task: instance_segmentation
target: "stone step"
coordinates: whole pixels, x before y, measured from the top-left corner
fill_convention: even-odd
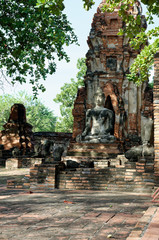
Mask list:
[[[101,156],[91,157],[92,158],[85,156],[80,157],[82,156],[64,156],[66,157],[62,157],[62,161],[65,162],[68,160],[77,161],[75,162],[88,161],[86,162],[95,161],[100,161],[98,160],[103,161],[101,160],[105,161],[108,160],[108,157],[99,157]]]
[[[83,149],[89,150],[96,149],[103,150],[108,149],[112,148],[110,149],[115,149],[119,148],[119,146],[120,144],[115,142],[115,143],[106,144],[96,143],[70,143],[68,150],[71,149],[81,149],[85,150]]]
[[[125,192],[140,193],[146,193],[146,194],[154,192],[153,191],[153,189],[151,188],[141,188],[135,189],[137,188],[132,188],[118,187],[114,188],[116,187],[110,188],[111,187],[107,187],[105,188],[109,191],[116,192],[122,191]]]
[[[70,152],[77,152],[81,153],[90,152],[105,153],[119,153],[120,155],[121,151],[117,148],[115,148],[111,149],[113,148],[98,149],[84,149],[80,148],[82,149],[72,149],[68,150],[68,154]]]
[[[84,157],[82,156],[93,157],[108,157],[110,155],[115,157],[117,155],[121,153],[118,149],[114,150],[108,150],[104,152],[92,151],[71,151],[73,152],[69,151],[67,152],[67,156],[79,156]]]

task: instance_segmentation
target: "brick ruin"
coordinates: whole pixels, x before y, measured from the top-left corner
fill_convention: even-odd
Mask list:
[[[147,82],[138,87],[134,83],[127,80],[126,75],[129,71],[130,66],[139,52],[132,49],[129,44],[129,40],[124,36],[118,36],[119,29],[123,27],[122,19],[118,15],[118,9],[111,13],[105,12],[104,14],[101,9],[105,1],[103,1],[100,5],[93,19],[92,26],[88,40],[89,49],[86,55],[87,72],[85,78],[85,87],[78,90],[78,92],[73,111],[74,120],[73,137],[75,139],[84,132],[86,119],[85,118],[87,111],[95,106],[95,95],[99,87],[104,94],[105,98],[104,107],[113,111],[114,115],[114,125],[113,134],[117,140],[114,143],[109,145],[109,150],[114,144],[118,144],[120,148],[120,153],[124,153],[134,146],[141,146],[143,143],[153,147],[153,94],[152,89],[150,89]],[[138,1],[129,11],[135,16],[142,13],[141,5]],[[73,148],[82,148],[82,144],[75,143],[69,149],[69,155],[73,152]],[[147,27],[145,25],[144,16],[142,16],[143,22],[143,27]],[[114,147],[111,151],[114,152]],[[83,143],[84,145],[88,143]]]
[[[129,71],[130,66],[139,52],[132,49],[129,44],[129,40],[124,36],[118,36],[119,29],[123,27],[122,19],[118,15],[117,10],[112,13],[102,12],[101,8],[105,1],[102,2],[93,18],[92,26],[88,40],[89,49],[86,55],[87,72],[85,78],[85,88],[79,89],[73,112],[74,119],[73,138],[75,138],[84,131],[85,123],[85,113],[88,109],[93,108],[95,104],[94,99],[94,95],[99,87],[101,88],[105,96],[105,107],[106,107],[114,111],[115,115],[114,132],[114,136],[121,141],[125,140],[130,142],[134,139],[139,139],[136,141],[140,141],[142,128],[141,120],[142,116],[148,118],[153,118],[152,91],[149,91],[147,83],[142,84],[139,88],[134,83],[127,80],[126,75]],[[129,10],[136,16],[142,12],[139,2]],[[142,16],[143,20],[144,16]]]
[[[4,146],[4,150],[9,150],[17,147],[25,153],[25,151],[32,149],[32,136],[33,138],[32,128],[33,128],[31,124],[27,123],[26,118],[26,112],[25,108],[23,104],[14,104],[11,108],[10,115],[7,123],[3,126],[4,128],[5,129],[0,132],[0,144]]]
[[[101,9],[105,1],[103,0],[94,16],[90,33],[88,39],[88,43],[89,49],[86,55],[87,72],[85,78],[85,87],[78,90],[77,97],[75,101],[73,110],[74,122],[72,139],[65,155],[60,162],[52,160],[51,162],[43,160],[42,164],[34,165],[30,170],[30,175],[20,182],[8,181],[8,187],[12,188],[51,189],[55,188],[66,189],[81,189],[116,190],[146,192],[151,192],[154,186],[154,160],[153,137],[153,91],[149,87],[147,81],[138,87],[133,83],[127,80],[126,75],[129,71],[130,66],[139,52],[132,49],[129,44],[129,40],[124,36],[119,36],[118,32],[120,28],[124,27],[122,20],[118,15],[118,9],[111,13],[105,12],[103,13]],[[131,14],[135,15],[142,14],[141,4],[138,1],[134,6],[130,8]],[[102,96],[104,106],[97,106],[98,95]],[[108,131],[102,134],[100,127],[106,127]],[[97,136],[92,134],[96,129],[95,128],[99,129]],[[142,27],[146,27],[144,16],[143,17]],[[158,163],[156,159],[155,168],[158,172]]]
[[[155,54],[154,59],[154,73],[155,71],[154,78],[154,147],[155,151],[154,166],[154,171],[155,181],[158,182],[159,182],[159,99],[158,101],[159,97],[159,52]]]
[[[27,123],[26,114],[26,110],[23,104],[16,103],[11,107],[10,114],[9,118],[6,124],[3,125],[4,129],[0,133],[0,166],[4,166],[8,169],[13,169],[26,167],[30,167],[36,164],[41,164],[44,157],[48,157],[50,149],[52,142],[55,145],[62,146],[66,149],[69,142],[72,136],[72,133],[66,133],[44,132],[32,132],[32,128],[33,128],[31,124]]]

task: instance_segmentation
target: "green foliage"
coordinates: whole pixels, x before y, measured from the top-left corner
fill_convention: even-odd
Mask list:
[[[154,82],[150,82],[149,85],[149,87],[153,89],[154,85]]]
[[[0,0],[0,52],[0,69],[6,72],[6,76],[11,77],[13,85],[16,82],[25,83],[28,75],[30,78],[30,82],[33,86],[33,93],[36,97],[38,89],[45,91],[44,85],[39,83],[40,79],[46,80],[47,74],[53,74],[56,69],[55,57],[57,56],[58,60],[64,59],[69,62],[69,58],[63,48],[66,44],[67,46],[73,43],[77,43],[77,39],[69,22],[66,15],[62,13],[64,6],[62,0],[54,0],[50,1],[46,0]]]
[[[84,7],[87,11],[88,10],[93,6],[95,2],[92,0],[82,0],[84,3]]]
[[[37,0],[37,6],[40,7],[49,9],[53,14],[57,14],[59,15],[64,8],[64,0]],[[81,0],[83,1],[83,5],[86,10],[88,10],[96,3],[92,0]]]
[[[35,132],[48,131],[55,131],[56,118],[53,113],[53,112],[48,109],[41,101],[37,99],[33,99],[33,96],[26,94],[23,90],[16,95],[5,94],[1,96],[0,97],[0,130],[4,129],[3,128],[2,126],[7,122],[9,117],[11,106],[15,103],[21,103],[25,105],[26,111],[27,122],[31,124],[33,127],[33,131]]]
[[[77,95],[78,88],[82,86],[84,86],[84,76],[86,72],[86,69],[85,58],[80,58],[82,59],[78,59],[77,64],[77,69],[79,70],[76,76],[77,80],[71,79],[71,83],[65,83],[63,87],[61,87],[61,91],[60,94],[57,94],[55,99],[53,100],[57,103],[60,103],[60,112],[62,117],[59,118],[56,124],[56,131],[61,132],[72,132],[73,126],[73,120],[72,111],[74,104],[75,99]]]
[[[130,6],[133,6],[136,1],[137,0],[121,0],[123,1],[116,0],[112,1],[110,0],[106,0],[106,4],[103,9],[105,11],[113,12],[115,8],[119,8],[119,14],[122,18],[125,23],[125,28],[119,31],[119,35],[126,34],[124,35],[130,39],[130,45],[135,49],[139,49],[145,45],[141,52],[137,57],[133,64],[131,65],[130,72],[127,76],[129,80],[134,82],[138,85],[139,85],[148,78],[150,69],[153,64],[154,53],[155,54],[158,50],[159,52],[159,27],[153,28],[153,29],[146,32],[144,27],[141,27],[143,22],[143,18],[141,18],[141,15],[135,16],[135,17],[131,15],[128,11]],[[150,24],[154,23],[153,18],[153,14],[159,16],[159,0],[141,0],[141,2],[147,6],[147,16],[146,21]],[[154,42],[148,46],[147,45],[147,41],[152,40],[153,38]]]
[[[77,42],[77,39],[70,24],[67,19],[67,15],[63,14],[64,7],[64,0],[0,0],[1,9],[0,10],[0,68],[3,74],[11,78],[13,84],[17,82],[25,83],[28,76],[30,77],[30,82],[33,86],[33,93],[36,97],[38,90],[45,91],[44,85],[40,83],[41,79],[45,80],[48,74],[53,74],[56,70],[56,66],[55,57],[59,60],[65,59],[67,62],[69,59],[63,47]],[[140,15],[135,17],[128,13],[129,6],[132,6],[137,0],[107,0],[103,10],[113,12],[115,8],[119,7],[119,14],[123,19],[125,23],[125,26],[124,30],[120,30],[119,34],[124,34],[131,39],[130,44],[136,49],[147,42],[147,40],[154,38],[159,39],[159,28],[152,29],[145,34],[145,28],[141,28],[141,24],[142,20]],[[149,52],[150,57],[142,61],[137,60],[139,70],[138,72],[133,70],[135,67],[131,69],[131,74],[128,78],[138,83],[141,79],[137,81],[139,72],[144,76],[144,73],[142,74],[142,69],[147,71],[152,63],[152,54],[158,50],[158,44],[157,41],[151,46],[149,50],[146,47],[142,52],[143,57]],[[142,4],[146,4],[148,12],[147,17],[148,23],[153,23],[153,14],[159,16],[159,0],[141,0]],[[93,6],[94,2],[93,0],[82,0],[85,9],[88,10]],[[142,66],[148,64],[148,69]]]
[[[60,15],[61,13],[64,9],[64,7],[63,0],[55,0],[57,1],[53,0],[49,1],[50,0],[37,0],[37,8],[41,8],[42,10],[47,9],[49,9],[51,13],[56,15]]]
[[[131,64],[130,70],[130,74],[127,75],[127,78],[131,81],[135,82],[138,85],[140,85],[142,82],[147,80],[149,76],[149,70],[154,62],[154,55],[159,49],[159,39],[156,39],[154,43],[148,46],[145,46],[145,47],[137,57],[132,65]]]

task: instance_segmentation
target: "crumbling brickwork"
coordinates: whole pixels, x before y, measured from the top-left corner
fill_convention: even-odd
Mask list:
[[[148,82],[143,83],[141,86],[137,87],[133,82],[129,82],[125,75],[129,72],[130,66],[139,52],[130,48],[128,39],[123,36],[118,35],[119,28],[123,27],[122,19],[118,15],[118,9],[112,13],[102,12],[101,9],[106,0],[103,1],[93,19],[92,26],[88,40],[89,50],[86,56],[87,72],[85,78],[85,87],[78,90],[77,97],[74,104],[73,114],[74,118],[73,135],[73,141],[70,142],[66,156],[62,156],[62,161],[55,164],[46,164],[46,161],[38,166],[31,168],[30,174],[23,184],[23,182],[8,181],[8,187],[13,188],[29,188],[46,189],[50,188],[69,189],[89,189],[118,191],[118,190],[134,192],[152,192],[154,187],[154,169],[155,171],[155,176],[159,178],[159,140],[158,136],[159,120],[159,54],[155,56],[156,71],[155,76],[155,94],[154,98],[155,116],[155,166],[153,161],[154,157],[153,141],[150,141],[151,134],[153,127],[153,91],[148,86]],[[136,16],[141,13],[141,8],[140,4],[137,0],[135,5],[130,9],[131,13]],[[113,129],[104,134],[107,127],[105,123],[108,118],[108,127],[113,125]],[[102,97],[98,99],[97,94],[98,92]],[[92,128],[97,131],[91,132]],[[111,113],[108,115],[103,113]],[[93,138],[95,136],[100,138]]]
[[[154,59],[154,72],[155,70],[154,79],[154,146],[155,152],[154,169],[154,173],[157,179],[159,179],[159,52],[155,54]]]
[[[137,136],[139,140],[141,136],[141,115],[142,113],[147,116],[152,118],[152,98],[150,103],[151,94],[147,86],[147,82],[138,87],[134,83],[127,80],[126,75],[129,71],[130,66],[136,57],[139,51],[132,49],[129,44],[129,40],[124,36],[118,36],[119,29],[123,27],[122,19],[118,15],[118,10],[116,9],[113,13],[105,12],[103,14],[101,8],[106,1],[103,0],[94,16],[88,40],[89,49],[86,55],[87,72],[85,78],[85,88],[79,90],[77,98],[75,102],[73,113],[74,117],[74,123],[73,136],[74,138],[82,132],[85,126],[83,122],[85,114],[88,108],[93,108],[95,104],[94,100],[94,96],[99,86],[105,94],[105,107],[109,108],[109,104],[107,104],[108,98],[111,103],[112,109],[115,113],[114,134],[116,138],[121,140],[125,139],[129,139],[129,136]],[[140,3],[137,0],[136,5],[130,8],[131,13],[136,16],[142,12]],[[145,19],[143,15],[141,19]]]
[[[25,108],[23,104],[14,104],[11,108],[10,116],[7,123],[3,126],[4,128],[5,129],[0,132],[0,144],[4,145],[4,149],[7,150],[9,150],[15,147],[20,148],[18,149],[24,150],[24,154],[26,150],[27,149],[31,149],[32,147],[32,140],[33,136],[32,129],[32,125],[28,124],[26,120],[26,113]]]
[[[74,117],[73,132],[72,138],[75,139],[77,135],[81,134],[84,128],[85,124],[85,105],[86,93],[86,89],[84,88],[82,88],[78,90],[77,97],[74,104],[74,108],[72,112],[72,113]]]
[[[90,190],[119,191],[136,192],[140,192],[151,193],[154,186],[153,167],[153,163],[148,163],[141,160],[141,162],[134,163],[128,162],[123,165],[119,164],[113,167],[101,168],[85,168],[69,169],[63,170],[57,165],[46,165],[42,164],[40,165],[36,165],[30,169],[30,175],[26,175],[24,179],[20,181],[10,180],[7,181],[7,188],[28,189],[34,189],[47,190],[56,188],[61,189]]]

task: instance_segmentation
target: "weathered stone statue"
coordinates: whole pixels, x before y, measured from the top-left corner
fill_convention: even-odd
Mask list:
[[[43,140],[40,141],[42,142],[34,144],[34,157],[43,157],[52,156],[53,150],[53,145],[54,145],[53,141],[51,141],[47,139]]]
[[[55,144],[53,150],[53,155],[54,161],[61,161],[61,158],[64,151],[64,146],[57,144]]]
[[[152,136],[153,134],[153,122],[152,118],[148,118],[141,115],[141,135],[142,143],[144,146],[148,146],[152,145],[152,141],[151,143],[153,136]]]
[[[85,128],[82,134],[77,137],[77,141],[82,141],[86,142],[99,143],[99,142],[104,143],[108,142],[113,141],[115,140],[115,136],[111,135],[113,128],[114,114],[112,110],[105,108],[104,109],[105,100],[105,96],[103,92],[102,92],[100,88],[98,88],[94,96],[95,106],[96,107],[92,109],[88,109],[86,113],[86,121]]]
[[[125,153],[126,158],[127,158],[131,161],[138,161],[138,158],[142,157],[153,156],[154,156],[154,149],[152,140],[153,138],[153,120],[150,118],[144,117],[142,114],[141,117],[141,135],[142,145],[132,147],[132,148]]]
[[[55,162],[60,161],[61,161],[61,158],[64,151],[64,146],[59,144],[55,144],[52,140],[44,139],[46,140],[41,140],[41,142],[34,144],[34,157],[41,157],[48,158],[47,160],[46,158],[47,163],[50,159],[49,158],[53,158],[53,160],[51,159],[51,161],[57,161]]]

